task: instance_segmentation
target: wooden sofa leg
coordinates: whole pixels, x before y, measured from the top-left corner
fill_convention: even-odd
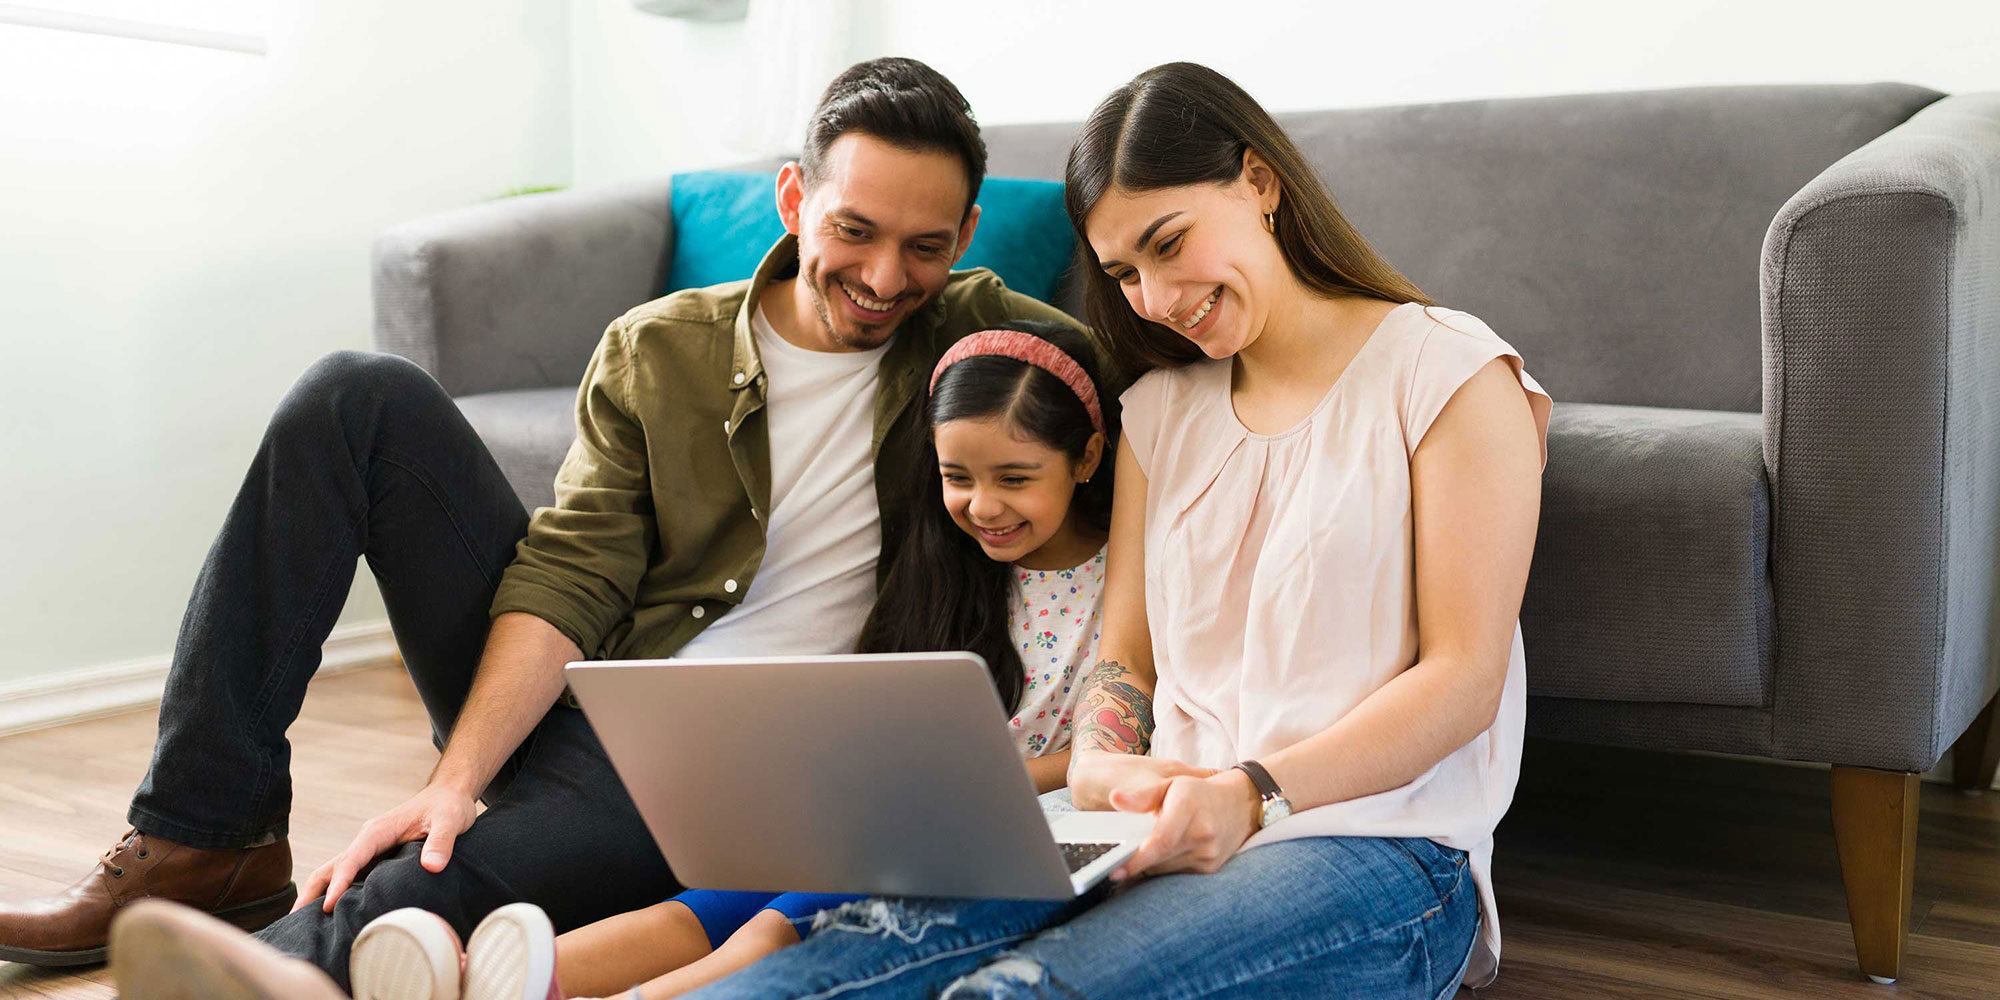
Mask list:
[[[1954,785],[1963,791],[1980,792],[1992,788],[2000,763],[2000,709],[2000,695],[1996,695],[1984,708],[1952,747]]]
[[[1860,969],[1871,979],[1884,984],[1900,978],[1911,914],[1919,804],[1919,774],[1835,765],[1832,771],[1832,811],[1836,841]]]

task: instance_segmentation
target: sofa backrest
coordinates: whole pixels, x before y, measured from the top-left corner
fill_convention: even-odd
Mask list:
[[[1443,305],[1473,311],[1521,351],[1529,367],[1558,400],[1745,411],[1760,410],[1759,261],[1764,232],[1785,200],[1837,159],[1895,126],[1942,94],[1902,83],[1861,85],[1723,87],[1304,112],[1278,116],[1350,219],[1390,261]],[[986,127],[990,175],[1059,178],[1076,123]]]

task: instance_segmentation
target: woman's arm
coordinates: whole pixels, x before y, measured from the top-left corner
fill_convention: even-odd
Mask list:
[[[1505,358],[1491,361],[1456,391],[1418,447],[1411,463],[1415,585],[1419,643],[1418,661],[1364,700],[1329,728],[1261,760],[1298,809],[1365,796],[1407,784],[1492,726],[1499,707],[1538,526],[1541,479],[1540,439],[1525,393]]]
[[[1260,759],[1298,811],[1404,786],[1492,726],[1498,711],[1539,519],[1541,464],[1539,433],[1520,382],[1505,359],[1495,359],[1458,389],[1419,444],[1411,463],[1419,660],[1324,730]],[[1246,776],[1232,769],[1204,781],[1171,780],[1133,798],[1136,805],[1156,804],[1162,816],[1149,843],[1125,865],[1131,872],[1214,871],[1254,832],[1258,799]]]
[[[1112,792],[1122,787],[1146,787],[1173,775],[1210,775],[1212,770],[1148,757],[1154,725],[1152,696],[1155,682],[1152,648],[1145,606],[1144,563],[1145,501],[1148,480],[1127,442],[1121,440],[1117,453],[1112,525],[1108,542],[1104,603],[1097,663],[1084,678],[1076,712],[1068,777],[1074,804],[1080,809],[1110,809]]]

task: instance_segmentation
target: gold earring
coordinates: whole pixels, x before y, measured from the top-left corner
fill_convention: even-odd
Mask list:
[[[1275,234],[1275,212],[1268,212],[1263,215],[1263,223],[1268,232]]]

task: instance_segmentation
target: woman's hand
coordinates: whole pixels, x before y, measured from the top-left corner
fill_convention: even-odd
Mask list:
[[[1177,761],[1134,754],[1076,749],[1071,757],[1068,779],[1073,804],[1080,810],[1107,811],[1116,808],[1111,797],[1119,790],[1150,790],[1160,786],[1169,779],[1180,776],[1203,778],[1216,773],[1213,769],[1196,766]]]
[[[1122,812],[1157,812],[1155,826],[1136,852],[1111,873],[1113,881],[1176,872],[1215,873],[1257,830],[1256,815],[1261,800],[1247,774],[1234,768],[1203,777],[1175,776],[1146,787],[1131,786],[1112,792],[1111,803]]]

